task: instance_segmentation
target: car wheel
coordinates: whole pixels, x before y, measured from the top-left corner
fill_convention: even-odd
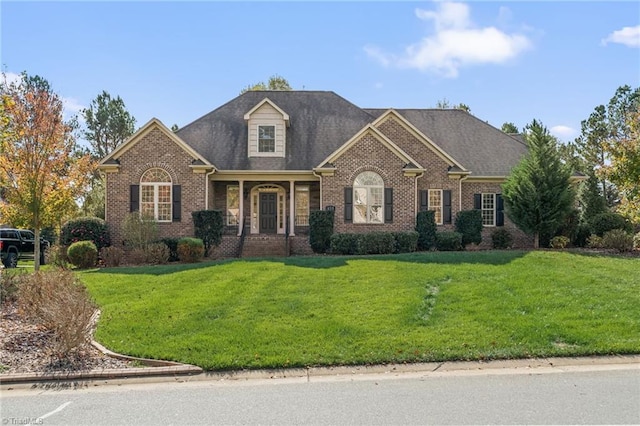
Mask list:
[[[16,268],[18,263],[18,257],[16,253],[8,253],[6,258],[5,261],[5,267],[8,268]]]

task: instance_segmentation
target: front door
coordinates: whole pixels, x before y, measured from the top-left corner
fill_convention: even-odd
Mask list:
[[[260,219],[259,221],[260,225],[259,232],[266,234],[275,234],[277,231],[277,193],[267,192],[269,193],[260,193],[260,207],[259,205]]]

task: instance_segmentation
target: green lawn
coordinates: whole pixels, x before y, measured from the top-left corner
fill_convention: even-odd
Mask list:
[[[184,265],[106,269],[81,273],[81,277],[103,311],[95,338],[112,350],[135,356],[182,361],[210,369],[222,369],[508,358],[546,356],[640,353],[640,259],[585,255],[566,252],[540,251],[418,253],[405,255],[362,257],[305,257],[251,261],[241,260]]]

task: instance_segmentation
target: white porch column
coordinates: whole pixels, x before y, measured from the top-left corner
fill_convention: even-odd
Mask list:
[[[290,202],[289,213],[290,211],[289,218],[289,230],[290,228],[289,236],[295,236],[295,183],[292,179],[290,182]]]
[[[239,200],[239,213],[238,234],[236,235],[240,236],[242,235],[244,224],[244,190],[243,188],[244,182],[243,180],[239,180],[239,192],[238,196]]]

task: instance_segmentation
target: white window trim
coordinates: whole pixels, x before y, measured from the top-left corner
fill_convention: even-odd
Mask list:
[[[241,195],[239,192],[239,185],[227,185],[226,190],[226,219],[225,221],[227,226],[235,226],[239,225],[239,206],[242,201],[241,199]],[[237,223],[231,223],[231,216],[229,202],[229,192],[231,188],[236,188],[238,192],[238,215],[235,219]]]
[[[492,217],[493,219],[492,224],[485,224],[484,221],[484,214],[482,214],[483,224],[484,227],[495,227],[496,225],[497,207],[497,198],[496,193],[482,193],[481,196],[481,213],[485,211],[492,211]],[[485,196],[492,196],[493,200],[493,207],[494,208],[490,209],[484,207],[484,202]]]
[[[142,212],[143,196],[143,187],[153,187],[153,209],[154,211],[153,216],[155,221],[161,223],[171,223],[173,220],[173,183],[170,175],[165,169],[153,168],[144,172],[140,178],[139,199],[140,206],[139,207],[140,212]],[[159,187],[169,187],[169,219],[164,219],[162,220],[158,219],[159,211]],[[169,182],[143,182],[142,180],[147,173],[156,169],[160,170],[169,177]]]
[[[277,126],[274,124],[257,124],[256,127],[256,153],[260,156],[275,156],[277,153]],[[273,127],[273,151],[260,151],[260,127]]]
[[[301,226],[308,226],[309,224],[310,196],[310,189],[309,185],[296,185],[294,191],[295,205],[294,203],[295,209],[295,215],[297,216],[301,215],[306,217],[306,223]],[[306,199],[306,203],[304,211],[298,211],[298,201],[299,197],[298,196],[299,193],[306,193],[307,195]]]
[[[440,211],[440,221],[436,221],[436,225],[442,225],[444,224],[443,219],[444,221],[443,200],[443,190],[441,189],[428,189],[427,200],[428,205],[427,209],[436,211],[435,207],[438,207]],[[440,195],[440,204],[436,206],[431,205],[431,193],[433,192],[438,192]]]
[[[385,225],[385,220],[384,210],[385,208],[385,193],[384,180],[382,185],[356,185],[355,181],[361,174],[366,172],[359,173],[354,180],[352,191],[352,198],[353,202],[352,207],[352,223],[356,225]],[[356,222],[356,192],[357,189],[365,189],[366,193],[367,205],[365,222]],[[382,214],[382,218],[380,222],[376,222],[372,221],[372,214],[371,209],[372,205],[370,201],[371,199],[372,201],[371,190],[374,189],[381,189],[381,202],[380,206]],[[382,181],[382,177],[376,172],[370,172],[376,174]]]

